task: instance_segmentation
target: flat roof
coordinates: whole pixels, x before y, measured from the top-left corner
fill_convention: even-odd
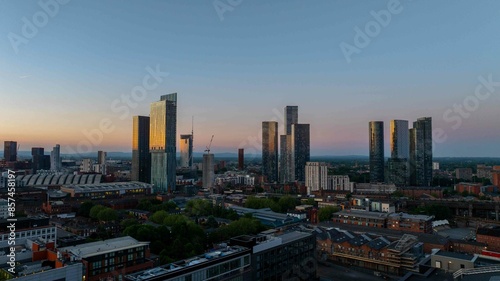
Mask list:
[[[473,262],[474,261],[476,257],[472,255],[463,254],[454,252],[439,251],[433,255],[438,256],[447,257],[457,259],[465,260]]]
[[[61,248],[60,247],[59,252],[67,252],[79,258],[86,258],[90,257],[118,251],[126,249],[136,248],[136,247],[149,245],[149,242],[140,242],[129,236],[124,237],[102,241],[73,246]]]
[[[366,218],[380,219],[384,219],[387,218],[388,214],[386,213],[375,212],[363,211],[353,210],[349,210],[347,211],[342,211],[335,213],[335,215],[342,216],[354,216]]]
[[[287,233],[280,235],[275,236],[282,239],[282,243],[287,243],[306,238],[312,236],[312,234],[310,233],[295,231]]]
[[[117,182],[113,183],[108,183],[90,184],[68,185],[64,185],[61,190],[65,189],[68,190],[73,190],[77,193],[94,192],[98,192],[126,190],[144,188],[152,188],[152,185],[150,184],[139,182]]]
[[[199,265],[214,261],[246,251],[251,252],[248,248],[240,246],[228,246],[205,254],[190,258],[179,261],[159,267],[137,273],[132,274],[126,276],[127,279],[134,280],[147,280],[169,274],[183,269],[187,269]]]

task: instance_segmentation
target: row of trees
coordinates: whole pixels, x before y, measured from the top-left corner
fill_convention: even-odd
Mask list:
[[[206,200],[196,199],[198,200],[192,200],[187,203],[185,211],[188,216],[195,217],[206,216],[210,216],[227,219],[232,220],[237,220],[239,217],[234,210],[229,210],[219,205],[215,205],[211,202]]]
[[[284,196],[279,199],[275,197],[271,198],[259,198],[251,196],[247,198],[245,203],[245,207],[250,208],[256,209],[269,208],[275,212],[285,213],[289,210],[292,210],[301,203],[297,198],[290,196]]]

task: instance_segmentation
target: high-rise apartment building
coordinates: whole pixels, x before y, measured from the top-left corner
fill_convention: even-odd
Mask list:
[[[106,163],[107,153],[104,151],[98,151],[98,155],[97,164],[101,165],[105,165]]]
[[[149,149],[150,127],[150,116],[133,116],[133,128],[132,151],[132,156],[131,181],[138,181],[146,183],[151,183],[151,159]]]
[[[370,121],[369,124],[369,151],[370,173],[370,183],[381,183],[385,181],[384,167],[385,163],[384,158],[384,123],[381,121]]]
[[[207,153],[203,155],[202,180],[203,188],[212,190],[214,185],[215,178],[214,165],[214,154],[208,153]]]
[[[285,109],[285,134],[287,135],[291,135],[292,133],[292,124],[297,124],[298,122],[298,106],[286,106]]]
[[[182,134],[184,135],[180,135],[180,167],[185,168],[192,168],[193,164],[193,135],[191,134]]]
[[[177,93],[170,94],[161,96],[160,100],[151,104],[150,119],[150,142],[151,164],[151,182],[154,186],[155,192],[164,193],[172,193],[176,188],[176,144],[177,110]]]
[[[33,174],[36,174],[38,170],[49,170],[50,168],[50,156],[46,155],[44,155],[44,148],[40,147],[33,147],[31,152],[32,158],[32,168]]]
[[[280,161],[279,166],[280,182],[285,183],[293,181],[292,176],[293,173],[291,164],[292,162],[292,147],[291,135],[280,135]]]
[[[292,124],[291,147],[292,151],[291,156],[292,180],[299,181],[305,181],[305,169],[306,163],[310,161],[310,124]]]
[[[398,186],[405,186],[409,184],[409,150],[410,146],[409,139],[409,128],[407,120],[391,120],[390,125],[390,139],[391,157],[388,162],[388,181]]]
[[[4,144],[4,157],[5,161],[10,162],[17,161],[17,142],[15,141],[5,141]]]
[[[241,148],[239,149],[238,150],[238,169],[240,170],[244,170],[244,150],[245,149]]]
[[[328,167],[326,163],[320,162],[307,162],[305,169],[305,185],[309,196],[312,192],[316,192],[322,190],[326,190],[328,186]]]
[[[50,156],[50,169],[54,171],[61,171],[62,167],[62,163],[60,155],[60,146],[61,145],[57,144],[56,145],[53,149]]]
[[[267,177],[267,182],[277,182],[278,180],[278,123],[274,121],[267,121],[262,123],[262,171],[263,175]]]
[[[410,131],[410,184],[417,186],[431,186],[432,182],[433,163],[432,140],[432,117],[424,117],[418,119],[413,123],[413,127]]]

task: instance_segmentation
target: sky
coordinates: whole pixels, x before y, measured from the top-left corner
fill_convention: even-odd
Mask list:
[[[499,157],[500,123],[500,55],[500,1],[399,1],[298,1],[294,0],[106,1],[47,0],[31,1],[0,0],[0,141],[17,140],[23,151],[35,146],[45,147],[49,151],[58,142],[63,153],[95,151],[131,151],[132,135],[132,115],[149,115],[150,104],[164,94],[178,92],[178,134],[190,133],[194,116],[195,151],[203,151],[214,134],[212,152],[236,152],[238,148],[245,148],[248,154],[260,152],[261,121],[277,120],[283,133],[283,108],[287,105],[299,105],[299,123],[311,123],[311,155],[368,155],[368,121],[385,120],[386,155],[390,155],[389,144],[389,121],[395,119],[414,121],[419,117],[432,116],[435,135],[434,156],[470,156]]]

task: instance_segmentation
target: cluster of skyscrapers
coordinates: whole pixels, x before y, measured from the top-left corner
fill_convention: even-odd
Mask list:
[[[31,151],[32,159],[32,170],[34,174],[41,170],[50,170],[56,172],[61,171],[62,167],[62,163],[60,155],[60,145],[56,144],[52,151],[50,155],[45,155],[43,147],[33,147]],[[4,141],[4,160],[8,162],[13,162],[18,161],[17,157],[18,151],[18,145],[16,141]]]
[[[369,141],[370,183],[377,183],[388,182],[400,186],[410,185],[417,186],[430,186],[432,183],[433,158],[432,151],[432,117],[424,117],[416,120],[413,124],[413,128],[409,129],[409,123],[405,120],[392,120],[390,123],[390,138],[391,156],[388,161],[386,166],[384,154],[384,123],[381,121],[371,121],[369,124]]]
[[[161,96],[159,101],[152,103],[150,109],[150,116],[133,116],[132,171],[131,176],[133,181],[139,181],[153,184],[155,191],[161,193],[174,191],[176,188],[176,172],[177,164],[176,153],[177,121],[177,93],[174,93]],[[193,139],[192,135],[181,135],[181,166],[192,166],[192,155]]]
[[[279,148],[278,145],[278,122],[274,121],[266,121],[262,123],[262,171],[268,182],[279,182],[283,183],[297,181],[305,181],[305,168],[306,164],[310,159],[310,124],[300,124],[298,121],[298,106],[285,106],[284,113],[285,128],[284,135],[279,136]]]

